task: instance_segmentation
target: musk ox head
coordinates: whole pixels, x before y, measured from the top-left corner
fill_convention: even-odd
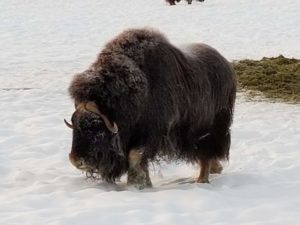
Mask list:
[[[127,161],[121,148],[120,140],[116,123],[110,121],[105,115],[100,112],[95,103],[91,102],[86,103],[81,103],[76,105],[76,109],[72,116],[71,124],[64,120],[66,125],[73,130],[73,137],[71,153],[69,155],[70,162],[77,168],[86,172],[87,176],[92,177],[96,177],[97,173],[102,178],[109,182],[113,182],[125,172],[127,167]]]

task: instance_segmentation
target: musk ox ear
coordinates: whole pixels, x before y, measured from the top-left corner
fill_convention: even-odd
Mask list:
[[[100,116],[103,120],[106,126],[111,132],[115,134],[118,133],[118,128],[116,123],[114,122],[111,123],[107,117],[108,116],[106,116],[100,112],[97,106],[94,102],[89,102],[85,104],[85,108],[86,110],[94,113]]]

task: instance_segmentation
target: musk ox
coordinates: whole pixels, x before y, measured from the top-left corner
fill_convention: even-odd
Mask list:
[[[221,172],[222,167],[218,160],[228,159],[230,144],[230,130],[236,93],[236,84],[234,72],[229,62],[213,48],[203,44],[192,44],[181,50],[171,44],[161,33],[151,29],[129,29],[120,34],[106,45],[93,64],[85,71],[74,76],[69,88],[69,92],[75,103],[75,111],[72,116],[70,123],[65,120],[66,125],[73,129],[73,139],[71,152],[69,156],[71,162],[74,166],[92,176],[97,175],[109,182],[113,182],[123,174],[128,173],[128,184],[133,184],[140,188],[151,186],[151,182],[148,171],[148,163],[159,158],[170,160],[183,160],[190,163],[199,163],[201,171],[197,182],[209,182],[209,172]]]
[[[176,5],[175,2],[177,2],[177,3],[181,1],[182,0],[167,0],[165,1],[171,5]],[[192,2],[192,0],[186,0],[188,4],[191,4]],[[204,2],[204,0],[203,0],[199,0],[197,1]]]

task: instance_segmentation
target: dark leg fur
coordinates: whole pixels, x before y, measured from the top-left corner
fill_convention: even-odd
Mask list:
[[[222,111],[216,115],[214,123],[212,127],[211,132],[210,143],[208,143],[209,152],[208,153],[209,158],[211,158],[228,159],[229,155],[229,150],[231,141],[230,130],[229,128],[231,124],[231,114],[230,112]]]
[[[205,152],[205,153],[199,161],[201,170],[199,177],[197,182],[202,183],[209,183],[209,173],[221,173],[222,169],[222,165],[219,163],[218,159],[228,159],[229,155],[229,151],[231,140],[230,132],[229,128],[231,121],[230,113],[222,112],[217,115],[215,119],[214,124],[212,127],[209,135],[203,139],[199,139],[199,141],[196,145],[199,150]]]

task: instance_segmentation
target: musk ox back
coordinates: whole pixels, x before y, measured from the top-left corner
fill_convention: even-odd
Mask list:
[[[201,164],[201,171],[197,182],[208,182],[209,172],[221,172],[222,168],[218,160],[228,158],[230,143],[230,127],[232,120],[236,91],[236,84],[234,72],[229,62],[214,49],[204,44],[191,44],[184,50],[180,50],[172,45],[161,33],[150,29],[131,29],[123,32],[107,44],[98,56],[95,62],[85,71],[74,76],[69,89],[70,94],[75,102],[75,111],[72,117],[72,124],[65,122],[73,131],[73,140],[70,161],[78,168],[85,171],[89,174],[98,174],[107,181],[113,182],[124,173],[128,172],[128,183],[136,185],[141,188],[152,185],[148,171],[148,162],[160,157],[170,160],[184,160],[188,162]]]

